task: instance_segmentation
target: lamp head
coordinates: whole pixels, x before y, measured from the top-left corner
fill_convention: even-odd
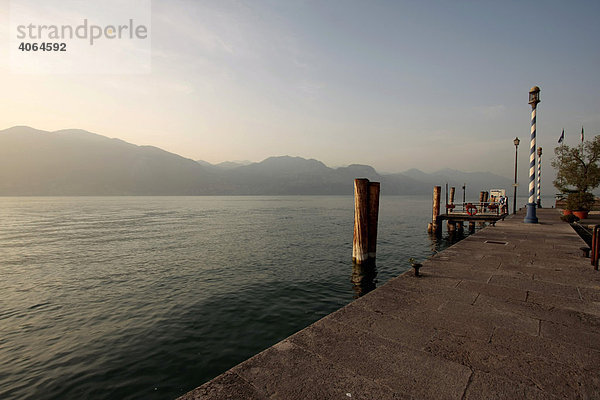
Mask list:
[[[534,107],[540,102],[540,97],[539,92],[540,94],[540,88],[537,86],[535,86],[530,89],[529,94],[529,104],[531,104],[533,108]]]

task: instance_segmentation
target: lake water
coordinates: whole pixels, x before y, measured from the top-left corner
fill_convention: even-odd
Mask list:
[[[355,299],[361,287],[353,286],[351,254],[353,227],[353,198],[349,196],[303,196],[295,197],[134,197],[0,198],[0,399],[170,399],[182,394]],[[437,243],[425,233],[431,210],[431,196],[385,196],[381,198],[376,286],[408,269],[407,258],[425,259],[448,242]]]

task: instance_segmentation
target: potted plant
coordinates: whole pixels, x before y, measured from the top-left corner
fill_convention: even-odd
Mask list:
[[[422,266],[422,264],[417,262],[414,258],[410,257],[408,261],[414,269],[415,276],[417,277],[422,276],[419,274],[419,270]]]
[[[562,145],[555,148],[555,157],[552,162],[552,166],[557,169],[557,175],[554,184],[563,194],[568,193],[566,208],[572,211],[578,217],[582,219],[587,217],[587,214],[594,204],[595,200],[591,191],[600,185],[600,136],[596,136],[592,140],[573,147]]]
[[[566,206],[568,210],[572,210],[573,215],[574,215],[580,219],[584,219],[587,218],[589,210],[591,209],[594,203],[595,199],[593,194],[585,192],[577,192],[575,193],[570,193],[567,198]]]

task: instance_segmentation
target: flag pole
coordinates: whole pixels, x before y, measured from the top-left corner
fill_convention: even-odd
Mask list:
[[[538,147],[537,152],[538,157],[537,182],[537,208],[542,208],[541,201],[541,175],[542,153],[542,147]]]

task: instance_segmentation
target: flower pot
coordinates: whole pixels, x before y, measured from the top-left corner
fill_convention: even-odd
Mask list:
[[[572,210],[564,209],[563,211],[563,215],[568,215],[573,214],[573,211]]]
[[[580,220],[585,219],[586,219],[588,215],[588,211],[573,211],[573,215],[574,215],[580,219]]]

